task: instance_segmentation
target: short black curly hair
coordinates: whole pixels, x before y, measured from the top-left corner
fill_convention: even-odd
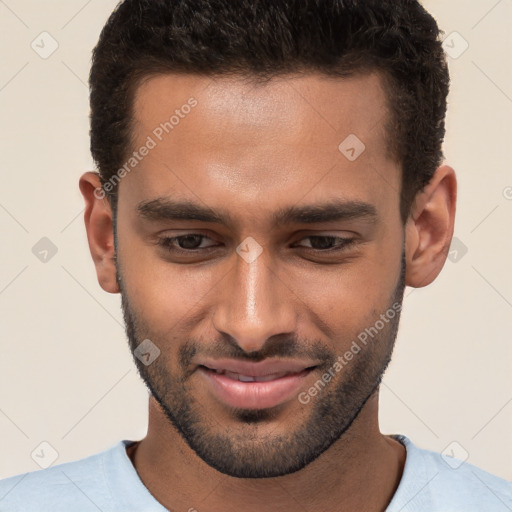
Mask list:
[[[265,81],[279,75],[295,73],[318,73],[330,76],[346,76],[365,71],[379,71],[384,79],[388,100],[389,118],[386,123],[389,150],[402,169],[401,209],[402,219],[406,220],[414,196],[427,184],[443,159],[442,148],[449,81],[449,74],[436,20],[415,0],[124,0],[118,4],[102,31],[94,52],[89,80],[90,86],[91,151],[103,185],[115,174],[132,150],[133,106],[135,92],[142,79],[155,74],[174,72],[207,75],[237,75]],[[115,188],[108,196],[115,208],[117,193]]]

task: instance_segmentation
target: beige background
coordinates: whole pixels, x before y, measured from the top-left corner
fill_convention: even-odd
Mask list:
[[[100,290],[88,251],[82,217],[82,202],[77,185],[80,173],[93,168],[88,146],[88,75],[91,51],[115,2],[111,0],[5,0],[0,2],[0,31],[4,40],[0,50],[1,166],[0,210],[1,242],[0,297],[1,326],[0,365],[0,477],[40,468],[30,454],[45,440],[59,453],[55,463],[76,459],[104,449],[120,439],[139,439],[146,433],[147,392],[136,373],[125,340],[119,299]],[[407,289],[402,324],[394,359],[381,390],[381,424],[384,433],[404,433],[422,447],[468,457],[468,461],[507,479],[512,479],[512,319],[512,244],[511,240],[512,188],[510,153],[512,126],[512,66],[510,61],[512,0],[428,0],[424,5],[435,15],[449,39],[452,55],[460,53],[466,40],[470,47],[457,58],[450,58],[452,80],[445,151],[448,162],[458,171],[459,195],[456,235],[460,242],[438,280],[427,289]],[[58,49],[45,60],[30,47],[45,30],[58,42]],[[31,250],[42,237],[48,237],[59,251],[42,263]]]

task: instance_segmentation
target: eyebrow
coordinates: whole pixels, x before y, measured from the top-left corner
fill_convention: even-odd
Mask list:
[[[361,201],[332,201],[327,203],[285,207],[273,213],[272,220],[274,227],[292,224],[316,224],[359,219],[374,223],[378,217],[375,206]],[[157,198],[144,201],[138,204],[137,211],[142,218],[152,221],[173,221],[177,220],[192,221],[220,224],[228,227],[235,225],[234,218],[227,212],[222,210],[216,211],[202,205],[193,202],[172,200],[168,198]]]

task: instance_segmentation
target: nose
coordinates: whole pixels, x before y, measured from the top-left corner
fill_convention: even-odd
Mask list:
[[[237,255],[235,267],[222,282],[222,288],[219,293],[213,319],[213,323],[216,330],[232,337],[245,352],[251,352],[261,350],[267,339],[273,336],[295,333],[297,313],[295,306],[296,298],[288,284],[283,282],[272,268],[264,251],[256,260],[249,263]]]

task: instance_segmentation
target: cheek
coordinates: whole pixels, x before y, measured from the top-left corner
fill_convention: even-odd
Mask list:
[[[324,324],[326,333],[330,330],[334,339],[345,338],[355,335],[369,325],[373,324],[376,318],[387,309],[398,279],[400,267],[401,245],[396,233],[393,241],[390,233],[382,233],[379,239],[367,244],[358,256],[340,265],[307,265],[300,267],[281,265],[280,278],[291,292],[282,297],[290,308],[295,308],[306,323],[313,325],[319,322]],[[134,310],[138,312],[150,331],[156,333],[192,329],[207,317],[209,312],[217,306],[231,279],[225,279],[233,265],[232,261],[201,266],[193,265],[177,265],[164,260],[156,246],[145,244],[126,224],[118,229],[119,248],[118,255],[124,287]]]
[[[296,283],[293,287],[294,293],[303,300],[314,317],[318,318],[330,331],[334,339],[347,339],[355,336],[369,326],[373,325],[378,318],[390,308],[394,299],[394,293],[400,278],[401,256],[400,243],[388,248],[373,246],[366,249],[365,255],[346,264],[302,273],[300,278],[288,276],[289,283]]]
[[[155,331],[164,331],[188,319],[211,293],[215,293],[216,283],[222,278],[223,272],[219,270],[214,272],[206,267],[201,269],[173,264],[165,261],[156,255],[156,248],[151,246],[139,246],[130,243],[130,250],[124,250],[120,243],[119,258],[124,287],[129,298],[133,309],[139,313],[150,330]]]

